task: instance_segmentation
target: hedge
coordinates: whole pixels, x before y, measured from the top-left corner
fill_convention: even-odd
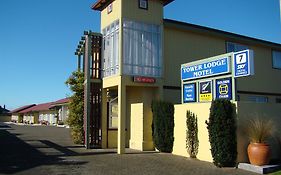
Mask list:
[[[232,167],[236,165],[237,153],[237,141],[236,130],[237,126],[236,117],[236,110],[235,105],[228,100],[222,99],[217,99],[211,103],[210,114],[208,123],[206,120],[207,127],[209,134],[209,139],[211,146],[211,151],[213,159],[214,164],[219,167]]]
[[[154,145],[159,151],[171,153],[173,148],[174,136],[174,106],[173,104],[169,102],[159,101],[153,101],[152,104],[153,119],[152,126],[152,133],[153,137]]]

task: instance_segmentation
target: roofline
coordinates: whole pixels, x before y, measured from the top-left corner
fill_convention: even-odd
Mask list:
[[[30,108],[28,108],[19,112],[20,113],[22,114],[27,113],[31,113],[43,111],[49,111],[49,107],[46,109],[39,109],[44,105],[49,105],[49,106],[53,104],[53,102],[50,102],[46,103],[42,103],[34,106]]]
[[[66,102],[64,103],[60,103],[54,104],[49,107],[49,109],[51,109],[55,107],[67,105],[71,104],[69,103],[71,102]]]
[[[210,35],[222,37],[232,40],[239,39],[243,42],[243,41],[247,43],[252,43],[259,44],[275,48],[280,49],[281,49],[281,44],[268,41],[251,37],[246,36],[233,33],[216,29],[202,26],[188,23],[174,20],[170,19],[163,19],[164,23],[164,27],[169,27],[176,28],[184,30],[188,30],[200,33],[207,33]]]
[[[15,109],[9,112],[9,113],[14,114],[19,113],[24,110],[30,108],[34,106],[36,106],[36,104],[32,104],[30,105],[26,105]],[[20,109],[21,108],[23,109]]]
[[[98,0],[98,1],[94,3],[91,7],[94,11],[95,10],[102,11],[105,7],[106,9],[106,6],[114,1],[115,0]],[[163,5],[165,6],[170,3],[174,1],[175,0],[160,0],[163,1]]]

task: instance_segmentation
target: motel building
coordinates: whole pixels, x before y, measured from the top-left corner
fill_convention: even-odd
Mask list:
[[[69,104],[70,99],[68,98],[64,98],[56,101],[52,102],[37,104],[32,104],[23,106],[13,110],[10,113],[12,114],[11,119],[11,121],[17,123],[34,124],[55,125],[66,125],[69,112],[68,106]]]
[[[174,0],[99,0],[93,4],[92,9],[101,12],[100,27],[100,32],[85,31],[74,54],[78,57],[78,69],[82,69],[85,74],[85,109],[84,114],[85,142],[87,148],[117,148],[117,154],[125,154],[125,148],[129,148],[142,151],[155,150],[152,137],[152,118],[151,103],[155,98],[175,103],[175,114],[174,143],[173,154],[189,157],[185,147],[186,117],[186,111],[190,110],[198,116],[199,143],[198,159],[208,161],[212,160],[205,121],[208,120],[211,101],[217,98],[227,98],[236,104],[238,119],[238,162],[247,161],[246,149],[249,142],[240,128],[249,118],[260,117],[266,117],[272,119],[277,126],[281,127],[281,44],[274,43],[232,33],[169,19],[163,19],[163,8]],[[250,69],[248,76],[235,76],[234,71],[234,57],[244,54],[243,50],[248,50],[246,54],[248,59]],[[199,93],[199,88],[202,82],[210,82],[212,91],[205,96]],[[272,158],[280,157],[280,148],[274,142]],[[218,73],[212,68],[224,66]],[[192,94],[186,94],[186,88],[191,88]],[[192,72],[191,78],[185,73]],[[216,94],[220,92],[220,97]]]

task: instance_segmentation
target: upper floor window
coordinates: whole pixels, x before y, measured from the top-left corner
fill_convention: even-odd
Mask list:
[[[107,7],[107,14],[111,13],[113,9],[113,4],[111,2]]]
[[[148,9],[148,0],[138,0],[139,2],[139,8],[144,9]]]
[[[119,21],[117,20],[102,30],[103,36],[103,50],[104,50],[103,54],[102,65],[103,73],[103,77],[105,77],[115,75],[118,73],[119,69],[119,61],[118,57],[119,51]]]
[[[272,53],[272,62],[273,68],[281,69],[281,51],[279,51],[273,50]]]
[[[123,27],[123,73],[127,75],[134,75],[154,77],[160,77],[162,72],[162,29],[160,25],[150,24],[128,20],[124,20]]]
[[[240,44],[231,42],[226,42],[226,51],[227,53],[232,52],[236,52],[244,50],[249,49],[249,47],[245,45]]]

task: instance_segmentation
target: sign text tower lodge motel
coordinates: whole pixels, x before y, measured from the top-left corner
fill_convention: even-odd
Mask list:
[[[239,116],[247,115],[249,111],[254,112],[265,111],[269,112],[269,117],[275,117],[276,122],[281,123],[281,45],[274,43],[205,27],[168,19],[163,19],[163,8],[174,0],[98,0],[91,8],[101,12],[101,33],[96,33],[89,31],[84,32],[75,54],[78,56],[78,68],[85,72],[85,126],[87,147],[117,148],[119,154],[125,153],[125,147],[140,150],[154,150],[151,126],[152,120],[151,103],[153,99],[160,99],[177,104],[181,103],[181,85],[180,68],[181,64],[226,53],[249,49],[254,50],[255,64],[255,75],[236,79],[236,100]],[[202,135],[198,137],[208,137]]]

